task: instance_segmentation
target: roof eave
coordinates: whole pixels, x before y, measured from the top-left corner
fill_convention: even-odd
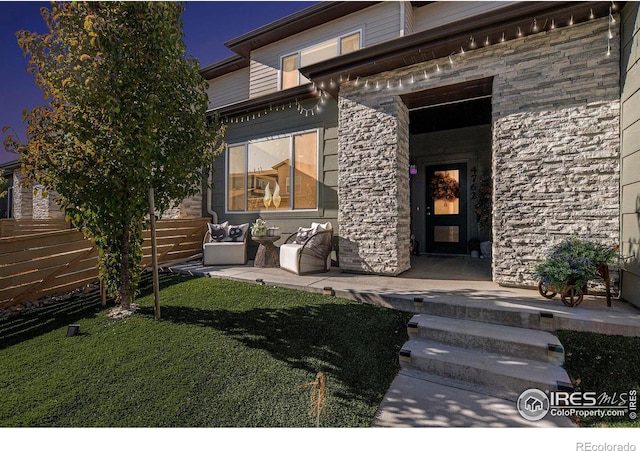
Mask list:
[[[468,40],[470,35],[489,37],[492,42],[497,42],[506,27],[528,27],[534,16],[540,24],[546,19],[556,18],[562,15],[574,15],[575,23],[587,20],[592,9],[597,18],[606,16],[609,11],[610,2],[575,1],[561,2],[524,2],[482,15],[470,20],[463,20],[434,29],[421,32],[398,38],[348,54],[318,63],[300,68],[302,74],[335,96],[339,87],[338,79],[363,77],[447,56],[458,51],[461,42]]]
[[[296,101],[301,101],[318,96],[312,84],[308,83],[303,85],[265,95],[229,105],[212,109],[207,112],[208,117],[216,114],[221,117],[232,117],[239,116],[286,105]]]
[[[250,66],[249,60],[239,55],[235,55],[200,69],[200,74],[205,80],[209,80]]]
[[[380,3],[379,1],[335,1],[331,2],[323,2],[309,7],[228,41],[224,44],[230,49],[246,58],[250,58],[251,51],[309,29]]]

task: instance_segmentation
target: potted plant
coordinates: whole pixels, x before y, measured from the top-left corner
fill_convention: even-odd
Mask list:
[[[617,255],[617,248],[611,247],[573,236],[548,249],[545,261],[537,265],[534,269],[534,274],[539,280],[538,288],[541,295],[547,298],[552,298],[557,293],[561,293],[561,299],[566,305],[575,306],[581,302],[586,289],[587,282],[608,271],[608,264],[613,263]]]
[[[259,218],[252,224],[251,228],[251,232],[252,236],[258,237],[262,237],[266,236],[267,232],[267,226],[266,221],[261,218]]]

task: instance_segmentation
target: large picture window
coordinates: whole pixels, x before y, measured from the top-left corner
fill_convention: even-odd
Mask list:
[[[358,31],[353,33],[329,40],[304,49],[298,52],[281,57],[281,73],[280,86],[282,90],[288,89],[310,81],[300,73],[298,68],[324,61],[339,55],[343,55],[361,49],[361,32]]]
[[[257,211],[300,210],[317,209],[318,199],[318,131],[313,131],[280,136],[262,140],[250,141],[245,144],[228,146],[227,159],[227,210],[239,212],[248,211]]]

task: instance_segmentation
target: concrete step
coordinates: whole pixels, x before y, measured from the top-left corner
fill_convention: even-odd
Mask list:
[[[520,308],[508,306],[496,305],[489,303],[475,303],[471,304],[465,303],[452,303],[435,299],[426,299],[416,296],[413,300],[414,312],[436,316],[467,320],[529,329],[551,331],[555,330],[554,314],[552,312],[534,308]]]
[[[424,314],[413,315],[407,326],[410,338],[420,338],[458,347],[517,357],[560,365],[564,364],[564,349],[557,337],[548,332],[517,327],[500,325],[475,321],[463,320]]]
[[[562,367],[548,363],[458,347],[445,344],[430,340],[414,338],[407,341],[400,352],[400,362],[403,369],[416,370],[471,385],[479,385],[487,388],[487,393],[497,397],[515,401],[522,392],[530,388],[554,391],[568,390],[572,386],[569,377]]]

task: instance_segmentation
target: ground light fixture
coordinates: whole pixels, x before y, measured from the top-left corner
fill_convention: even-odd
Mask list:
[[[79,334],[80,332],[80,326],[75,324],[73,324],[68,326],[66,336],[67,338],[72,337]]]

